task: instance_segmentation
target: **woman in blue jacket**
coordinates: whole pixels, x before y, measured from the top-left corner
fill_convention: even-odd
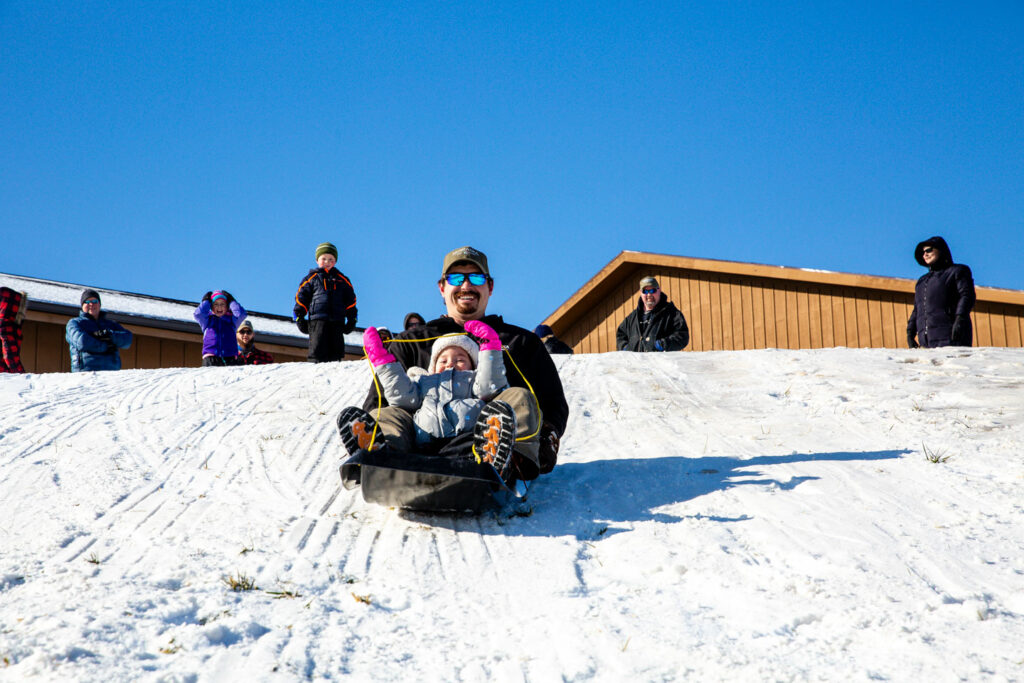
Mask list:
[[[69,345],[72,372],[117,370],[121,368],[119,349],[127,348],[131,345],[133,334],[118,323],[107,318],[105,313],[101,312],[101,301],[98,292],[87,288],[81,295],[81,314],[67,323],[66,330],[66,339]]]
[[[237,326],[248,316],[245,310],[227,291],[213,291],[205,294],[200,304],[194,312],[194,317],[203,331],[202,367],[233,365],[237,364],[238,349],[236,335]]]

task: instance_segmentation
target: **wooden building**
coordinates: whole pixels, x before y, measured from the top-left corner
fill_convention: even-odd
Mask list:
[[[200,328],[191,315],[198,303],[90,287],[100,293],[104,313],[134,334],[132,346],[119,352],[123,369],[147,368],[200,367],[202,359],[202,340]],[[27,372],[70,372],[70,351],[64,336],[67,322],[82,311],[78,303],[83,286],[0,273],[0,285],[28,293],[29,300],[22,331],[21,360]],[[274,356],[275,362],[306,361],[308,338],[300,334],[289,317],[249,311],[248,319],[254,326],[256,347]],[[346,344],[346,359],[356,359],[363,356],[357,333]]]
[[[628,251],[623,251],[544,321],[579,354],[615,351],[617,326],[637,306],[640,278],[653,274],[669,298],[685,315],[692,335],[688,350],[696,351],[774,348],[805,349],[842,346],[906,348],[906,324],[913,305],[915,280],[810,270]],[[1024,339],[1024,295],[1022,291],[977,287],[977,302],[972,316],[975,346],[1021,347]]]

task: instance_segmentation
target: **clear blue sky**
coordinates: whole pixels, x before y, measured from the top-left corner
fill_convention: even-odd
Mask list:
[[[915,242],[934,234],[946,236],[956,260],[971,265],[978,285],[1024,288],[1024,2],[671,2],[407,3],[365,2],[52,2],[0,0],[0,271],[189,300],[212,288],[227,288],[252,310],[290,315],[293,292],[312,262],[316,243],[333,240],[359,298],[360,323],[398,327],[405,312],[441,313],[436,287],[442,254],[468,243],[488,252],[496,285],[490,309],[525,327],[537,324],[623,249],[913,278],[922,272],[911,256]]]

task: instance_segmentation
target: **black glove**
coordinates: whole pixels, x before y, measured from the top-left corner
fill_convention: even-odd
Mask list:
[[[548,422],[544,422],[541,428],[539,438],[539,449],[538,456],[540,473],[544,474],[552,471],[557,461],[557,455],[560,444],[560,438],[552,425]]]
[[[347,334],[351,332],[355,329],[356,323],[356,318],[348,318],[345,324],[342,329],[343,333]]]
[[[203,296],[201,301],[210,301],[212,296],[212,291],[208,291]]]
[[[114,353],[118,351],[117,345],[112,341],[107,341],[106,343],[107,347],[104,353]]]
[[[965,340],[967,324],[966,316],[957,315],[954,320],[951,333],[951,340],[954,345],[968,345],[969,340]]]
[[[92,333],[91,333],[93,337],[99,341],[111,343],[112,339],[111,331],[107,329],[99,329]]]
[[[908,332],[907,337],[908,348],[915,349],[919,347],[919,345],[915,338],[915,334]]]
[[[227,291],[225,290],[221,290],[222,293],[226,298],[227,303],[229,304],[235,301],[234,297]]]
[[[303,317],[296,319],[296,323],[297,327],[302,334],[309,334],[309,325],[307,319]]]

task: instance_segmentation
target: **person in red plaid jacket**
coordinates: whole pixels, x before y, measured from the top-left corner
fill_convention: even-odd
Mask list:
[[[28,299],[26,293],[15,291],[6,287],[0,287],[0,344],[2,344],[2,354],[0,354],[0,373],[25,373],[20,357],[20,349],[22,338],[22,324]]]
[[[254,344],[254,330],[250,320],[244,320],[239,326],[236,332],[236,336],[239,354],[237,358],[237,364],[242,365],[258,365],[275,363],[272,355],[256,348]]]

